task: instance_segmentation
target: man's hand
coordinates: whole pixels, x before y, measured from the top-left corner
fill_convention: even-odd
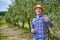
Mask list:
[[[48,16],[45,17],[45,22],[48,22],[49,20]]]
[[[34,33],[36,32],[36,29],[31,29],[31,32]]]

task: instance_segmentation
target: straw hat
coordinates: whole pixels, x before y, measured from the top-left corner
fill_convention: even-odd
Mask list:
[[[37,8],[41,8],[39,9],[43,10],[42,6],[38,4],[38,6],[37,4],[34,8],[35,11],[36,9]]]

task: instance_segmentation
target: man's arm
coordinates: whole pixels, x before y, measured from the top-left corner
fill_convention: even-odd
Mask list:
[[[31,27],[31,32],[34,33],[36,32],[36,29],[34,27],[33,21]]]
[[[53,33],[52,30],[53,30],[52,26],[53,28],[53,25],[51,21],[48,16],[45,16],[45,21],[46,25],[49,29],[51,32],[52,33]]]
[[[54,27],[53,26],[52,22],[51,21],[48,16],[45,15],[45,19],[46,25],[50,28]]]
[[[52,22],[51,21],[47,21],[49,22],[46,22],[46,25],[50,28],[54,27],[53,26]]]

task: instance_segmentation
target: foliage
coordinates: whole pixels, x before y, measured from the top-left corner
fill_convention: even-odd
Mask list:
[[[1,21],[0,24],[0,26],[6,25],[7,23],[3,21]]]
[[[0,16],[4,16],[6,12],[2,12],[4,11],[0,12]]]

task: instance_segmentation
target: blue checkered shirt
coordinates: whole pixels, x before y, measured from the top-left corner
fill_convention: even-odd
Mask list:
[[[51,29],[53,25],[52,25],[51,21],[46,22],[44,21],[45,15],[42,14],[38,17],[34,17],[32,21],[32,25],[31,29],[36,29],[36,33],[35,31],[34,36],[36,38],[46,38],[46,32],[47,34],[46,30],[47,24]]]

